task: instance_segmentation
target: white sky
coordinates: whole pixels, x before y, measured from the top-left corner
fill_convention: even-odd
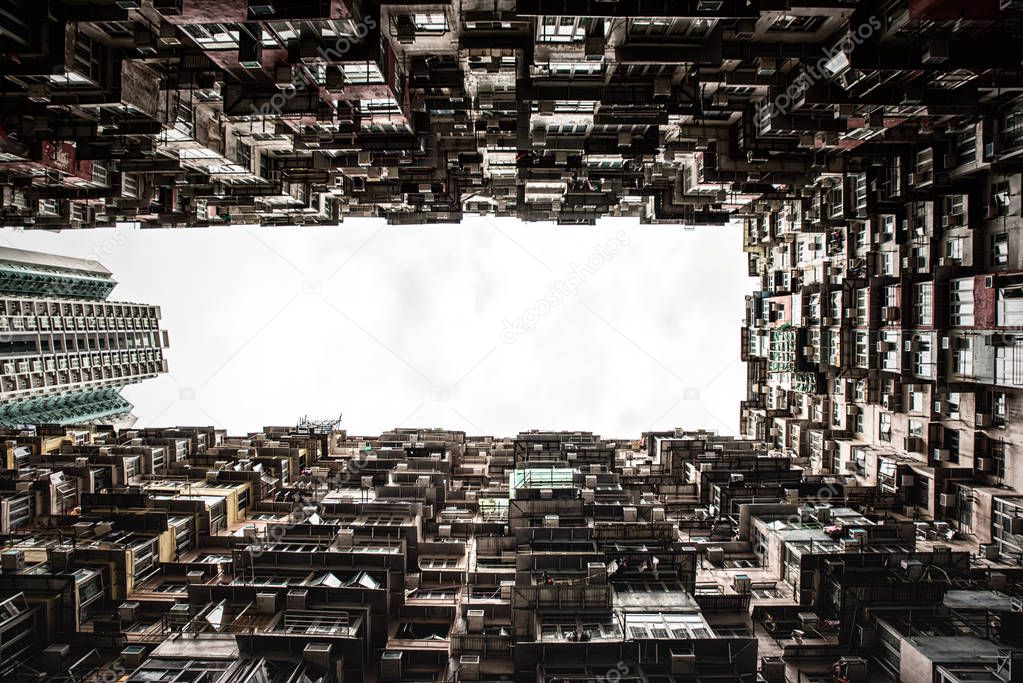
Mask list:
[[[374,434],[395,426],[442,427],[503,436],[534,428],[591,430],[607,437],[632,438],[649,429],[707,427],[734,434],[738,426],[738,402],[745,396],[745,369],[738,356],[744,297],[751,289],[739,226],[695,228],[638,225],[632,220],[604,220],[595,229],[470,217],[462,225],[389,227],[376,220],[349,220],[340,227],[71,230],[63,233],[0,230],[0,244],[102,261],[119,283],[110,299],[159,304],[170,337],[169,374],[125,389],[141,425],[215,424],[237,434],[272,424],[292,424],[302,415],[324,419],[344,413],[343,427],[355,434]],[[513,331],[504,323],[529,318],[534,329]]]

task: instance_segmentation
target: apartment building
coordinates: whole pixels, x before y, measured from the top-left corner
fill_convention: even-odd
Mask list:
[[[3,194],[2,225],[31,227],[91,227],[126,221],[149,227],[249,224],[338,224],[348,216],[385,218],[393,224],[453,223],[472,213],[587,225],[609,215],[668,225],[746,222],[752,251],[779,264],[781,243],[807,232],[820,238],[816,257],[833,256],[840,241],[851,268],[874,251],[891,255],[888,274],[920,272],[943,260],[985,272],[996,265],[1010,290],[1018,240],[1010,228],[1018,212],[1019,90],[1011,75],[1020,62],[1019,7],[1011,0],[982,4],[843,1],[759,3],[577,0],[466,0],[460,3],[255,0],[227,4],[203,0],[37,3],[15,0],[0,20],[3,127],[0,184]]]
[[[106,301],[114,282],[96,265],[0,251],[4,363],[0,482],[0,679],[151,681],[641,683],[1023,682],[1023,254],[1021,244],[1023,6],[1018,2],[734,2],[730,0],[467,0],[452,2],[134,0],[38,3],[12,0],[1,14],[0,225],[41,228],[328,224],[370,216],[395,224],[456,223],[476,213],[583,226],[617,215],[666,226],[708,224],[740,230],[757,291],[748,297],[738,346],[749,377],[737,438],[688,427],[611,439],[586,431],[527,430],[506,438],[426,427],[361,436],[315,420],[235,436],[210,427],[110,427],[126,409],[116,389],[163,370],[157,308]]]
[[[526,431],[505,439],[440,429],[401,428],[375,436],[352,435],[333,421],[305,422],[234,436],[210,427],[128,429],[50,426],[6,431],[7,467],[0,470],[0,600],[3,680],[55,680],[68,672],[83,679],[249,681],[624,681],[648,682],[746,681],[1016,681],[1023,670],[1020,632],[1023,569],[999,544],[1023,544],[1023,505],[1004,489],[990,495],[997,515],[967,534],[950,522],[909,517],[882,487],[862,484],[856,475],[815,475],[768,442],[679,429],[619,441],[588,432]]]
[[[2,247],[0,251],[0,423],[9,425],[28,424],[82,424],[94,421],[117,422],[129,419],[132,406],[118,392],[123,387],[167,372],[162,350],[167,346],[167,332],[159,328],[160,310],[157,306],[109,300],[109,296],[116,284],[110,272],[94,261]]]

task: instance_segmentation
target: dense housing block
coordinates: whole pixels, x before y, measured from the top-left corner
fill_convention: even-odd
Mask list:
[[[986,529],[1018,545],[979,543],[950,522],[907,515],[897,498],[852,476],[812,473],[792,454],[765,441],[680,430],[653,432],[622,442],[586,432],[528,431],[506,439],[435,429],[398,429],[376,436],[353,436],[332,422],[304,422],[234,437],[211,427],[126,429],[43,426],[0,433],[8,452],[22,455],[0,472],[0,597],[4,598],[1,675],[7,680],[55,680],[67,670],[86,680],[265,681],[482,681],[559,682],[836,681],[1016,681],[1023,670],[1018,552],[1023,517],[1007,489]]]
[[[235,436],[213,427],[133,428],[118,424],[117,387],[162,370],[156,308],[107,302],[112,283],[103,269],[0,250],[0,421],[15,425],[0,434],[0,679],[267,682],[423,681],[813,683],[1023,681],[1023,231],[1023,5],[1018,1],[467,0],[437,3],[342,0],[135,0],[10,2],[0,10],[0,224],[28,228],[330,224],[355,215],[397,224],[454,223],[476,213],[583,226],[614,215],[666,226],[719,224],[740,230],[757,291],[748,298],[739,343],[749,380],[737,438],[684,429],[653,431],[624,440],[580,431],[525,431],[512,438],[403,427],[374,437],[349,434],[335,422],[307,422]]]

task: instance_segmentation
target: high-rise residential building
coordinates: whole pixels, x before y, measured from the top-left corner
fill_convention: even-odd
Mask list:
[[[116,283],[108,270],[95,261],[0,247],[0,424],[124,423],[133,408],[118,392],[123,387],[167,371],[163,351],[167,344],[167,333],[159,328],[160,308],[152,305],[108,300]]]
[[[585,431],[530,430],[505,438],[434,428],[399,428],[377,435],[352,435],[335,422],[302,420],[297,426],[272,426],[235,437],[212,427],[122,429],[56,426],[0,431],[8,467],[0,472],[0,676],[5,680],[79,680],[356,683],[798,683],[1018,683],[1023,669],[1023,570],[1017,561],[1023,526],[1018,495],[1003,489],[989,524],[1001,540],[978,543],[981,527],[963,533],[948,521],[907,514],[898,499],[851,476],[814,476],[771,441],[674,428],[617,440]]]

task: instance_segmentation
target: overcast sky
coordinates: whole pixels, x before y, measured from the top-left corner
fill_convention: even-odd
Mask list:
[[[373,434],[395,426],[445,427],[480,434],[510,435],[533,428],[592,430],[605,436],[631,438],[651,429],[708,427],[735,434],[746,380],[738,349],[744,297],[752,288],[738,226],[694,228],[639,226],[633,220],[606,220],[596,227],[567,227],[470,217],[462,225],[389,227],[375,220],[349,220],[339,227],[73,230],[62,233],[0,231],[2,245],[101,260],[119,282],[110,299],[159,304],[170,337],[169,374],[125,389],[141,425],[213,424],[239,434],[271,424],[293,424],[300,415],[326,419],[341,414],[349,433]]]

